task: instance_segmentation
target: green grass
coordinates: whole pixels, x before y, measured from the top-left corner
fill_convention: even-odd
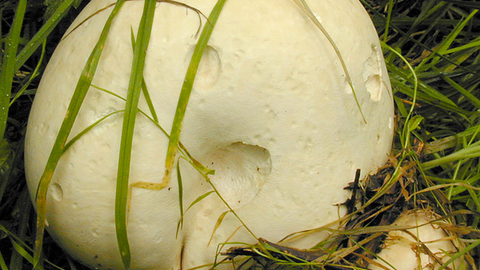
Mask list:
[[[379,244],[377,238],[392,229],[387,226],[395,216],[385,215],[396,207],[429,208],[457,225],[449,231],[459,237],[459,243],[464,248],[457,256],[465,255],[476,266],[480,265],[480,68],[480,16],[477,10],[480,6],[476,1],[363,0],[362,2],[371,15],[381,39],[386,61],[393,87],[396,110],[396,132],[394,152],[396,158],[388,172],[391,177],[384,186],[373,186],[381,192],[372,192],[373,188],[364,183],[366,192],[357,194],[365,206],[344,219],[352,224],[367,224],[371,227],[348,228],[344,231],[332,231],[332,237],[318,244],[317,249],[326,252],[318,262],[287,256],[280,246],[265,242],[245,248],[245,252],[254,251],[266,255],[261,258],[253,256],[256,266],[243,266],[252,269],[259,268],[259,263],[274,268],[312,268],[351,264],[365,257],[371,258],[370,250]],[[23,143],[28,114],[40,77],[53,50],[68,26],[86,1],[46,1],[47,6],[40,0],[0,1],[1,44],[0,97],[0,210],[0,269],[29,269],[37,262],[40,269],[85,269],[60,250],[49,236],[36,233],[36,217],[26,188],[23,166]],[[185,103],[178,105],[177,129],[170,138],[170,157],[165,165],[172,170],[172,162],[177,150],[193,165],[196,161],[183,149],[178,149],[182,118],[187,104],[190,85],[185,85]],[[146,26],[141,33],[137,33],[134,49],[138,62],[132,66],[133,74],[142,74],[142,50],[148,43],[149,24],[152,14],[143,21]],[[148,92],[141,76],[131,79],[130,106],[124,111],[124,122],[134,125],[137,89]],[[45,179],[54,171],[55,161],[69,144],[66,140],[75,116],[66,120],[53,155],[52,167],[46,170]],[[124,130],[124,166],[119,168],[119,175],[128,175],[128,164],[131,142],[131,128]],[[205,38],[191,62],[193,67],[186,83],[192,84],[202,48],[208,44],[208,33],[199,36]],[[89,77],[85,75],[79,82],[77,103],[72,103],[71,111],[77,111],[89,83]],[[101,49],[101,40],[85,69],[85,73],[93,74]],[[357,218],[368,210],[377,211],[382,218],[363,220]],[[49,180],[45,180],[37,196],[44,198]],[[128,242],[123,241],[124,253],[124,264],[128,265]],[[127,217],[120,215],[117,224],[120,231]],[[383,202],[393,197],[399,201],[390,207]],[[214,21],[212,16],[204,29],[213,29]],[[119,201],[120,212],[124,214],[125,202]],[[119,184],[119,192],[125,195],[126,187]],[[332,261],[332,255],[345,260]],[[37,253],[32,252],[37,238]],[[151,112],[155,123],[155,113]]]

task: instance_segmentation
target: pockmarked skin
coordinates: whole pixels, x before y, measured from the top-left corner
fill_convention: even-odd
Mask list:
[[[385,163],[391,148],[394,125],[392,93],[379,42],[373,24],[358,0],[311,0],[306,2],[337,46],[349,72],[364,119],[357,104],[338,55],[326,37],[292,0],[229,0],[221,13],[201,62],[187,109],[181,134],[181,142],[195,159],[216,172],[210,178],[220,193],[254,235],[250,234],[232,213],[228,213],[215,231],[217,220],[227,209],[216,194],[212,194],[190,208],[177,235],[177,225],[180,219],[179,194],[176,171],[167,187],[159,191],[133,187],[128,224],[128,235],[132,256],[131,269],[187,269],[221,260],[220,252],[230,247],[225,242],[255,243],[258,236],[275,243],[293,232],[316,228],[334,221],[345,212],[339,205],[350,196],[343,188],[354,179],[356,170],[361,168],[362,176],[374,172]],[[47,197],[47,229],[60,246],[81,262],[95,269],[122,269],[116,238],[114,210],[116,179],[123,113],[117,113],[103,121],[85,134],[69,148],[61,158],[52,180]],[[78,17],[56,49],[44,74],[33,105],[27,133],[25,158],[28,183],[33,200],[36,189],[82,69],[112,9],[113,0],[93,0]],[[161,125],[165,130],[170,131],[181,87],[198,38],[197,31],[207,23],[205,17],[184,6],[159,1],[156,11],[152,35],[147,54],[144,78]],[[132,56],[131,32],[136,33],[143,8],[143,1],[127,1],[114,21],[91,87],[74,125],[71,138],[105,115],[124,109],[125,101],[98,89],[103,88],[126,98]],[[168,139],[152,121],[138,113],[134,136],[130,184],[139,181],[157,183],[162,181]],[[189,163],[181,159],[184,208],[213,189]],[[321,233],[283,243],[298,248],[310,248],[321,239]],[[207,16],[215,4],[215,0],[186,0],[181,2],[197,9]],[[145,99],[141,95],[139,109],[150,114]]]

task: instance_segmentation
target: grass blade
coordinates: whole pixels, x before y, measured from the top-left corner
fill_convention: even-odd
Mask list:
[[[443,1],[451,3],[462,7],[466,7],[471,8],[480,9],[480,3],[478,3],[475,1],[467,1],[449,0],[443,0]]]
[[[459,84],[457,83],[447,76],[443,76],[443,78],[446,82],[463,95],[464,95],[467,100],[478,109],[480,109],[480,99],[476,97],[469,91],[465,89]]]
[[[175,159],[175,156],[179,147],[180,135],[182,124],[196,75],[204,51],[223,7],[227,0],[218,0],[215,6],[209,16],[208,21],[204,27],[197,43],[188,68],[177,105],[169,141],[169,143],[165,163],[165,174],[161,185],[166,186],[169,182]]]
[[[179,230],[183,228],[184,211],[183,200],[183,184],[180,167],[180,162],[177,162],[177,168],[176,166],[177,172],[177,180],[179,192],[179,197],[178,195],[179,203],[180,219],[178,223],[176,234],[176,237],[178,237]]]
[[[341,53],[335,42],[308,6],[305,0],[293,0],[304,12],[315,25],[323,34],[327,39],[330,44],[334,50],[342,66],[342,68],[345,73],[346,78],[349,85],[352,90],[353,96],[362,118],[363,122],[366,124],[367,122],[364,114],[356,94],[352,79],[351,78],[350,73],[348,69]]]
[[[415,104],[416,102],[418,91],[417,91],[419,83],[418,82],[418,78],[416,73],[414,69],[413,68],[403,56],[394,49],[385,43],[385,42],[381,42],[382,47],[387,49],[391,51],[392,53],[397,55],[407,66],[411,74],[406,76],[409,77],[413,77],[413,86],[414,84],[412,95],[412,104]],[[407,148],[410,141],[410,132],[413,131],[408,129],[409,125],[405,125],[404,129],[403,129],[401,137],[403,148]],[[405,119],[405,123],[409,122],[412,115],[413,114],[414,106],[411,106],[411,107]]]
[[[155,110],[154,106],[149,93],[148,88],[144,79],[143,77],[142,82],[142,92],[146,101],[148,107],[150,111],[152,117],[155,123],[157,123],[159,122],[158,117]],[[131,29],[131,41],[133,45],[132,47],[133,51],[133,54],[135,51],[135,43],[136,43],[133,31],[133,29]]]
[[[451,162],[454,162],[462,159],[466,159],[471,158],[480,157],[480,146],[479,142],[476,143],[471,145],[458,151],[446,156],[429,161],[426,162],[421,164],[423,169],[425,170],[430,169],[437,166]]]
[[[0,266],[2,270],[8,270],[8,268],[3,257],[1,251],[0,254]]]
[[[46,42],[43,42],[42,48],[42,52],[39,60],[37,65],[28,80],[16,94],[14,98],[10,101],[9,106],[10,106],[24,93],[28,86],[30,86],[31,82],[39,75],[39,71],[41,67],[46,50]]]
[[[228,211],[223,212],[218,218],[215,225],[211,235],[208,243],[207,246],[209,246],[214,236],[216,231],[223,221],[224,217],[230,212],[230,210],[226,210]]]
[[[99,119],[84,129],[76,135],[64,145],[63,152],[65,152],[77,141],[85,134],[99,124],[108,118],[114,115],[125,111],[123,110],[118,110],[120,111],[115,111],[108,114]]]
[[[156,4],[156,0],[146,0],[144,4],[144,8],[137,35],[137,40],[134,46],[134,54],[127,95],[126,106],[123,121],[122,133],[117,176],[117,181],[115,201],[115,223],[117,240],[118,246],[124,267],[128,269],[130,266],[131,257],[127,233],[127,210],[131,156],[135,122],[138,111],[138,104],[142,86],[146,54],[151,33]]]
[[[155,123],[158,123],[159,121],[158,117],[156,112],[152,101],[150,96],[149,91],[144,79],[142,79],[142,92],[145,99],[150,112],[153,119]]]
[[[15,211],[20,212],[19,227],[16,233],[20,239],[25,239],[28,228],[29,220],[31,213],[32,206],[28,190],[24,190],[21,194],[17,203],[18,207]],[[23,264],[23,260],[22,256],[18,253],[12,253],[10,261],[10,269],[22,269]]]
[[[447,266],[451,266],[452,263],[459,258],[465,254],[466,254],[475,248],[480,245],[480,239],[477,239],[477,240],[467,247],[461,250],[451,258],[444,264],[439,268],[437,269],[439,270],[448,269]]]
[[[18,70],[26,61],[38,48],[47,38],[57,25],[64,16],[69,10],[76,0],[64,0],[58,7],[51,17],[47,21],[35,35],[26,45],[21,51],[16,58],[15,70]]]
[[[37,268],[41,255],[45,225],[46,213],[46,201],[49,185],[59,160],[64,150],[66,142],[74,123],[76,117],[78,113],[92,81],[105,43],[113,20],[123,4],[126,0],[119,0],[115,6],[105,24],[98,41],[87,61],[79,79],[70,103],[56,139],[37,189],[36,199],[37,211],[37,224],[34,255],[34,268]]]
[[[435,50],[416,67],[415,71],[424,71],[426,67],[431,68],[429,67],[434,66],[440,60],[439,55],[444,55],[451,45],[467,24],[473,17],[477,12],[479,10],[475,10],[464,20],[455,27],[455,28]]]
[[[200,196],[193,201],[189,206],[185,212],[188,212],[189,209],[207,197],[211,194],[215,192],[216,191],[210,191]]]
[[[20,41],[20,35],[27,4],[27,0],[21,0],[18,4],[12,27],[5,41],[5,49],[0,77],[0,139],[3,139],[7,121],[9,104],[13,79],[16,69],[14,69],[15,63],[15,59]]]

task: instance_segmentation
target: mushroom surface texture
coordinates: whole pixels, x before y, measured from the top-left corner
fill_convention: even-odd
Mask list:
[[[450,259],[457,251],[452,238],[448,236],[441,227],[449,224],[444,221],[436,222],[432,223],[434,217],[432,213],[423,210],[414,212],[410,211],[403,214],[393,225],[411,228],[403,231],[391,231],[385,240],[383,249],[377,255],[377,257],[374,261],[368,268],[374,270],[386,269],[405,270],[438,269]],[[447,269],[467,269],[465,262],[460,259],[457,259],[446,265]]]
[[[254,235],[276,243],[293,232],[316,228],[335,221],[346,212],[340,205],[350,196],[344,187],[354,179],[356,170],[360,169],[363,177],[384,165],[390,155],[394,126],[392,92],[377,33],[368,15],[358,0],[311,0],[306,2],[337,47],[339,52],[309,16],[292,0],[231,0],[226,2],[201,60],[182,126],[180,141],[194,158],[216,172],[209,177],[217,190]],[[123,113],[117,113],[109,116],[84,134],[68,148],[61,157],[50,184],[47,199],[46,228],[59,245],[80,262],[97,269],[123,269],[115,229],[115,196]],[[183,225],[177,233],[180,214],[179,191],[182,190],[184,210],[212,188],[191,164],[182,159],[178,160],[182,179],[181,190],[175,168],[168,186],[161,190],[132,188],[127,225],[131,254],[131,269],[185,269],[213,263],[218,252],[229,247],[219,245],[225,242],[255,243],[256,239],[232,213],[227,213],[217,228],[217,221],[228,209],[215,192],[195,204],[184,215]],[[113,0],[93,0],[83,10],[60,42],[45,71],[37,92],[29,120],[25,155],[28,184],[33,200],[38,185],[81,72],[112,9]],[[144,79],[161,126],[170,132],[186,71],[198,40],[197,30],[208,23],[205,18],[186,6],[168,2],[159,2],[156,7],[151,39],[146,54]],[[143,9],[143,1],[127,1],[114,20],[90,88],[73,126],[70,139],[107,115],[125,109],[123,100],[100,88],[126,98],[132,60],[132,32],[136,34]],[[131,184],[139,181],[157,183],[162,182],[169,139],[151,120],[139,113],[136,118],[129,180]],[[322,234],[317,234],[283,243],[296,248],[309,248],[321,240]],[[196,8],[208,17],[217,0],[184,0],[184,4]],[[142,94],[138,108],[149,115],[150,110]],[[352,92],[341,58],[355,88]]]

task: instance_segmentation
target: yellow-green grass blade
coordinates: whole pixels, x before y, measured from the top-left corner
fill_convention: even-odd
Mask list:
[[[108,118],[119,113],[124,112],[124,110],[118,110],[120,111],[115,111],[108,114],[104,116],[90,125],[86,128],[84,129],[76,135],[70,140],[66,143],[63,149],[63,152],[65,152],[77,141],[85,134],[99,124]]]
[[[411,72],[410,75],[406,75],[407,78],[411,76],[413,80],[413,84],[414,86],[412,94],[413,99],[412,100],[412,105],[406,117],[405,122],[405,123],[409,123],[410,117],[412,116],[413,112],[415,106],[418,93],[417,89],[418,89],[419,82],[418,84],[418,78],[416,72],[413,68],[403,56],[394,49],[388,45],[384,42],[381,42],[382,47],[386,48],[394,54],[396,54],[407,66],[410,72]],[[405,149],[409,146],[408,144],[410,141],[410,135],[412,130],[409,129],[410,125],[405,125],[404,129],[403,129],[401,137],[402,143],[403,148]]]
[[[210,191],[200,196],[193,201],[189,206],[186,211],[186,212],[192,207],[207,197],[211,194],[215,192],[216,191]]]
[[[179,193],[178,197],[179,201],[180,220],[178,222],[177,226],[176,237],[178,237],[178,234],[181,228],[182,230],[183,228],[184,209],[183,202],[183,184],[180,167],[180,160],[179,162],[178,160],[176,170],[177,168],[177,181]]]
[[[418,74],[416,77],[412,76],[411,71],[407,71],[392,64],[387,62],[387,67],[390,72],[390,79],[392,83],[395,86],[395,90],[405,94],[413,98],[415,94],[417,100],[422,101],[434,106],[450,111],[465,115],[469,115],[473,113],[468,111],[467,111],[460,107],[454,102],[434,88],[421,80],[418,79]],[[412,85],[416,84],[419,91],[413,91]],[[386,48],[392,48],[384,43],[381,45]]]
[[[451,162],[459,161],[460,160],[464,159],[480,157],[480,141],[479,141],[467,147],[457,151],[449,155],[445,156],[429,161],[422,163],[421,166],[425,170]]]
[[[178,236],[179,231],[182,227],[183,226],[184,216],[189,210],[192,207],[207,197],[211,194],[215,192],[216,191],[210,191],[196,198],[188,207],[185,211],[184,213],[183,208],[183,187],[181,182],[181,175],[179,179],[178,178],[179,184],[179,188],[180,192],[179,196],[182,198],[179,198],[180,202],[180,206],[181,216],[179,222],[178,220],[177,229],[176,235]],[[178,165],[177,168],[179,168]]]
[[[461,32],[467,24],[474,16],[479,10],[475,10],[470,13],[468,17],[456,26],[455,28],[445,39],[437,48],[416,67],[416,71],[423,71],[431,67],[436,65],[436,63],[440,60],[439,55],[444,55]]]
[[[50,154],[42,176],[39,182],[36,195],[37,215],[37,224],[34,255],[34,268],[36,268],[41,258],[41,253],[42,249],[46,215],[46,202],[49,185],[59,160],[64,151],[65,145],[81,106],[90,86],[92,81],[113,20],[123,4],[126,0],[119,0],[116,4],[107,20],[97,43],[90,55],[77,83],[75,90],[63,121],[53,147]]]
[[[158,123],[159,121],[157,114],[150,96],[148,88],[144,79],[142,79],[142,87],[141,87],[143,95],[145,99],[151,115],[155,123]]]
[[[117,178],[115,201],[115,222],[117,242],[122,261],[125,268],[129,270],[131,259],[130,250],[127,233],[127,210],[131,156],[135,122],[138,111],[138,104],[142,86],[146,55],[148,46],[150,39],[156,5],[156,0],[146,0],[144,4],[144,8],[137,35],[137,39],[134,45],[134,53],[127,95],[123,121]]]
[[[445,51],[445,54],[450,54],[464,50],[471,49],[473,48],[474,49],[478,50],[478,48],[480,45],[480,38],[476,38],[476,39],[466,44],[465,44],[451,48]]]
[[[158,117],[156,112],[148,90],[148,88],[144,79],[143,77],[142,79],[142,92],[146,101],[147,105],[149,109],[153,119],[155,123],[158,123]],[[132,28],[131,30],[131,38],[133,53],[135,52],[135,42],[136,44],[134,33]]]
[[[470,1],[452,0],[442,0],[446,2],[447,2],[463,7],[471,8],[480,9],[480,3],[479,3],[475,1]]]
[[[258,238],[253,232],[244,222],[240,217],[228,203],[223,197],[215,186],[211,181],[208,174],[204,174],[206,175],[202,175],[207,182],[213,189],[213,190],[218,197],[229,210],[229,212],[233,212],[232,213],[243,226],[254,238]]]
[[[0,140],[0,169],[4,168],[8,168],[8,171],[6,171],[0,172],[0,177],[5,177],[5,180],[0,181],[0,202],[1,202],[5,193],[6,188],[9,183],[7,180],[11,170],[10,159],[11,155],[12,155],[14,150],[11,147],[7,140]]]
[[[385,26],[385,30],[383,36],[383,41],[386,43],[389,35],[390,26],[392,17],[392,13],[394,4],[395,4],[393,0],[389,0],[387,16]]]
[[[33,258],[30,253],[33,250],[29,249],[29,248],[27,244],[23,242],[20,238],[10,231],[4,226],[0,223],[0,229],[4,234],[8,236],[12,245],[14,250],[24,258],[28,261],[33,264]],[[38,269],[42,270],[43,268],[42,266],[38,266]]]
[[[23,241],[18,235],[14,234],[7,229],[6,227],[1,224],[0,225],[0,231],[4,232],[9,238],[11,243],[15,251],[16,252],[31,264],[33,265],[33,258],[31,254],[33,251],[28,245],[28,244]],[[45,260],[45,261],[50,267],[46,268],[49,269],[55,269],[64,270],[58,266],[50,261],[49,260]],[[38,266],[37,269],[41,270],[44,269],[42,266]],[[22,268],[16,268],[19,269],[24,269],[24,267],[20,267]],[[10,269],[12,270],[16,269],[11,267]],[[9,269],[8,267],[5,269]]]
[[[230,210],[226,210],[228,211],[223,212],[218,218],[212,232],[209,240],[207,246],[209,246],[214,236],[216,231],[223,221],[224,217],[230,212]]]
[[[20,245],[15,241],[11,241],[12,244],[16,252],[22,256],[23,257],[30,262],[33,262],[33,260],[32,256],[28,253],[26,249]],[[44,269],[43,266],[39,265],[38,264],[37,269],[42,270]]]
[[[138,111],[142,114],[160,129],[162,133],[169,137],[169,135],[161,125],[159,124],[158,119],[152,118],[155,116],[153,115],[151,117],[145,112],[139,109]],[[92,85],[92,87],[116,97],[124,101],[126,101],[126,98],[122,97],[115,93],[111,91],[100,87],[95,85]],[[186,150],[180,142],[180,147],[181,145],[182,150],[186,151]],[[154,112],[156,111],[151,111],[153,110],[149,111],[153,114],[157,114]],[[188,154],[187,154],[189,158],[193,158]]]
[[[459,84],[457,83],[447,76],[442,76],[445,81],[455,89],[459,92],[473,105],[478,109],[480,109],[480,99],[472,94],[471,95],[471,91],[469,91],[464,88]],[[470,89],[473,90],[475,89]]]
[[[0,253],[0,266],[2,270],[8,270],[8,268],[1,252]]]
[[[2,59],[2,63],[0,73],[0,141],[4,136],[8,115],[8,111],[11,93],[11,89],[15,72],[15,60],[20,40],[20,36],[22,28],[24,16],[26,11],[27,1],[25,0],[20,0],[16,9],[14,21],[9,33],[4,42],[4,55]]]
[[[207,46],[208,42],[225,3],[226,3],[226,0],[218,0],[210,14],[208,20],[201,33],[190,62],[181,91],[177,105],[171,131],[165,163],[165,174],[162,182],[167,183],[169,182],[175,159],[175,156],[179,147],[180,136],[182,124],[186,111],[193,85],[202,56],[204,51]]]
[[[419,38],[414,38],[414,33],[404,31],[396,24],[402,24],[403,21],[407,22],[410,20],[400,17],[394,17],[389,25],[389,27],[397,33],[401,35],[400,39],[390,46],[396,49],[402,48],[406,42],[413,43],[413,46],[409,45],[411,49],[407,52],[401,53],[404,55],[409,55],[415,49],[419,47],[428,52],[433,53],[434,50],[419,41],[424,39],[428,35],[430,34],[433,27],[438,24],[442,17],[436,13],[444,13],[448,11],[448,6],[445,6],[445,3],[441,3],[432,8],[425,8],[428,13],[419,15],[411,27],[411,29],[415,29],[414,26],[419,24],[426,20],[430,16],[435,15],[432,22],[424,23],[430,26],[427,30],[421,30],[424,34]],[[387,18],[365,0],[361,0],[362,4],[372,13],[372,19],[376,26],[379,33],[385,32],[386,28],[382,25],[387,24]],[[393,54],[389,54],[385,54],[385,59],[387,63],[392,63],[392,58],[397,57]],[[458,66],[456,63],[445,56],[436,54],[439,57],[443,60],[449,62],[453,65]],[[464,67],[459,67],[462,69],[467,69]]]
[[[16,232],[17,236],[21,239],[25,239],[27,234],[29,224],[29,220],[31,215],[32,206],[28,190],[24,189],[21,193],[15,207],[14,212],[20,213],[19,226]],[[19,253],[13,252],[10,261],[10,269],[23,269],[23,257]]]
[[[44,42],[60,21],[69,10],[76,0],[64,0],[58,7],[52,15],[35,35],[25,46],[16,57],[15,70],[18,70],[37,49]]]
[[[427,29],[416,39],[422,42],[432,30],[438,24],[440,20],[448,10],[451,5],[444,2],[437,3],[434,1],[430,1],[425,3],[420,10],[420,14],[414,18],[412,25],[406,33],[399,42],[396,42],[394,47],[402,47],[406,49],[405,44],[411,40],[411,36],[415,34],[414,30],[426,21],[430,19],[430,23],[426,25]],[[404,52],[404,55],[407,55],[413,52],[416,46],[411,46],[408,51]]]

